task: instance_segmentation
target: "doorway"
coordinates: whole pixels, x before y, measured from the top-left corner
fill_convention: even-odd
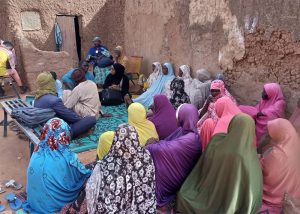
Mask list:
[[[80,17],[76,16],[66,15],[57,15],[56,20],[56,21],[59,26],[61,31],[62,41],[61,50],[69,53],[72,59],[74,68],[78,66],[79,59],[80,61],[82,57],[81,49],[81,45],[80,26]]]

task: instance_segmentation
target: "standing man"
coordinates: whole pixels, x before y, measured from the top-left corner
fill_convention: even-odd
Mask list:
[[[23,84],[15,67],[16,65],[16,57],[14,53],[14,48],[12,43],[8,41],[1,41],[0,48],[0,76],[9,76],[13,78],[16,82],[19,87],[20,87],[21,91],[22,94],[26,93],[27,89],[27,87],[23,85]],[[4,96],[4,92],[5,93],[4,89],[0,86],[0,96]]]

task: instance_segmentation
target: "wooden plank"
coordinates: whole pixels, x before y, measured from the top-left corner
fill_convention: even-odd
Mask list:
[[[74,18],[76,17],[72,16],[57,16],[56,21],[57,19],[57,22],[60,27],[62,35],[62,48],[61,46],[62,51],[65,51],[69,53],[71,57],[73,62],[73,66],[76,67],[78,66],[78,57],[76,40],[76,36]]]

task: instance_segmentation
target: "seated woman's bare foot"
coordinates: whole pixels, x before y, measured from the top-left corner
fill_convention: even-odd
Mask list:
[[[124,101],[127,106],[128,106],[133,103],[132,99],[130,98],[129,94],[126,94],[124,97]]]

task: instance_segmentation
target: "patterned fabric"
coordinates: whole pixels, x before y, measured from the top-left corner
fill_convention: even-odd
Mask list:
[[[88,135],[83,136],[80,138],[75,139],[71,141],[70,147],[72,151],[78,153],[97,148],[99,137],[103,133],[109,131],[113,131],[117,128],[119,124],[126,123],[128,120],[128,114],[127,109],[125,104],[121,104],[123,105],[113,106],[102,106],[102,111],[106,113],[112,114],[114,116],[107,118],[102,118],[98,119],[93,132]]]
[[[110,66],[103,68],[99,68],[101,67],[96,66],[94,70],[95,76],[95,83],[98,85],[103,85],[107,76],[110,74],[111,70],[112,67]]]
[[[98,162],[91,177],[87,183],[86,189],[88,208],[89,213],[132,213],[156,213],[155,182],[154,164],[149,151],[142,148],[139,143],[138,134],[133,126],[126,124],[121,124],[117,129],[115,133],[115,137],[109,154],[105,156],[103,160]]]
[[[70,150],[69,146],[71,137],[70,128],[66,122],[58,118],[53,118],[47,122],[41,132],[40,139],[40,143],[31,157],[27,172],[27,190],[28,198],[26,206],[29,212],[33,214],[37,213],[41,214],[46,213],[54,213],[59,212],[64,205],[73,202],[77,198],[87,179],[90,175],[90,171],[78,160],[77,155]]]
[[[187,94],[184,89],[185,87],[184,80],[183,80],[180,78],[175,78],[171,83],[170,88],[172,91],[172,95],[170,101],[176,110],[181,104],[186,103],[190,103],[190,99],[188,95]]]

